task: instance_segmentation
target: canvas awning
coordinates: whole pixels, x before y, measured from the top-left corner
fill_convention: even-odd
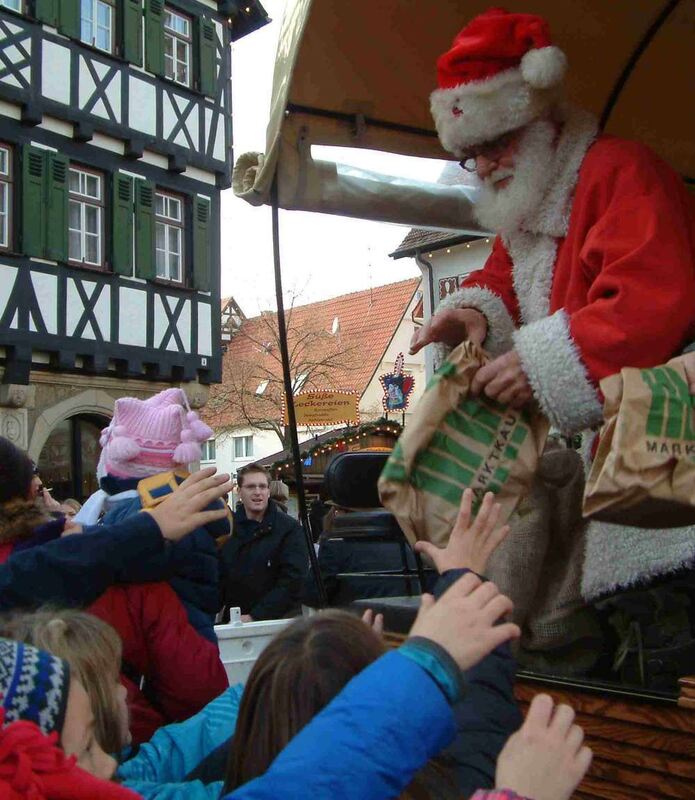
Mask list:
[[[444,158],[429,111],[429,94],[435,86],[435,62],[464,23],[493,3],[487,0],[288,0],[275,66],[273,92],[265,153],[241,155],[234,169],[234,193],[255,205],[269,203],[271,180],[278,169],[279,207],[339,214],[440,229],[475,230],[467,188],[408,182],[311,159],[312,144],[374,149],[410,155]],[[599,115],[608,133],[641,140],[652,147],[687,179],[695,179],[695,116],[692,112],[692,77],[695,72],[695,0],[533,0],[510,0],[504,5],[510,10],[538,12],[549,20],[555,41],[566,51],[570,65],[567,82],[569,98]]]

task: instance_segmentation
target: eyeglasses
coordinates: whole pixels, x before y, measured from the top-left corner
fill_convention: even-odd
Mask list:
[[[462,169],[468,172],[475,172],[477,167],[477,160],[480,156],[492,161],[496,160],[502,156],[507,148],[515,139],[518,131],[514,130],[507,133],[493,140],[471,147],[459,163]]]

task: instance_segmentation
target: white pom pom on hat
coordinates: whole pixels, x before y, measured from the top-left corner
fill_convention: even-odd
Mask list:
[[[520,68],[523,79],[532,87],[538,89],[547,89],[559,85],[564,78],[567,68],[567,58],[563,51],[557,47],[552,45],[544,47],[530,49],[521,57]]]

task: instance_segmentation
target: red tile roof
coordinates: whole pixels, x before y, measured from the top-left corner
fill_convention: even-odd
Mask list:
[[[290,359],[294,374],[309,373],[304,390],[332,389],[355,390],[361,394],[365,391],[410,303],[420,281],[416,278],[344,295],[286,310]],[[246,425],[244,414],[239,409],[240,397],[253,417],[278,418],[278,398],[282,396],[282,370],[277,333],[277,315],[273,312],[265,312],[259,316],[246,319],[227,345],[227,351],[223,357],[222,383],[211,387],[210,398],[203,415],[208,424],[217,429]],[[265,379],[270,383],[260,396],[254,393]]]

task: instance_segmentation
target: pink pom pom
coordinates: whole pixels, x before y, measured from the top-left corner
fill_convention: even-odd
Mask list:
[[[125,426],[121,425],[115,425],[112,430],[113,436],[119,436],[123,437],[128,435],[128,430]]]
[[[173,459],[177,464],[185,465],[199,461],[201,457],[201,450],[199,445],[194,442],[183,442],[178,445],[173,454]]]
[[[186,443],[195,442],[196,440],[193,432],[189,428],[185,428],[181,431],[181,435],[180,437],[182,442]]]
[[[213,431],[208,425],[201,421],[196,413],[191,411],[187,415],[189,427],[198,442],[206,441],[213,437]]]
[[[116,436],[114,435],[108,444],[108,454],[109,460],[120,461],[128,461],[132,460],[138,456],[140,452],[140,448],[134,440],[126,436]]]

